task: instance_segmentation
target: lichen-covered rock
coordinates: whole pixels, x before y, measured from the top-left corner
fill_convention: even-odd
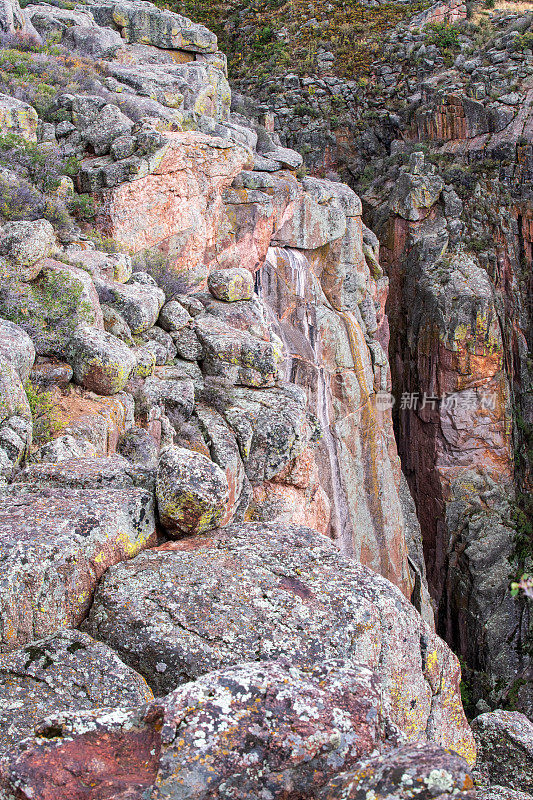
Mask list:
[[[131,464],[128,460],[120,455],[114,455],[107,457],[73,457],[63,460],[59,463],[40,463],[27,465],[15,478],[16,483],[30,484],[35,486],[52,487],[66,487],[74,489],[126,489],[130,487],[139,486],[149,488],[153,483],[153,474],[149,471]]]
[[[164,330],[169,331],[178,331],[185,327],[191,319],[189,312],[176,300],[172,300],[164,305],[159,315],[159,323]]]
[[[150,2],[139,2],[139,0],[90,0],[90,10],[99,24],[118,28],[126,42],[148,44],[164,49],[179,50],[202,53],[214,53],[217,49],[217,36],[202,25],[195,23],[180,15],[167,10],[162,10]]]
[[[66,388],[73,376],[73,371],[69,364],[56,360],[52,360],[39,357],[30,372],[30,382],[42,389],[50,389],[54,387]]]
[[[136,360],[134,352],[117,338],[108,332],[87,328],[78,328],[69,339],[67,346],[68,357],[73,369],[75,381],[88,390],[104,395],[112,395],[123,390],[132,371],[136,365]]]
[[[221,375],[231,382],[254,387],[271,386],[277,378],[283,358],[281,343],[273,341],[266,341],[222,322],[211,315],[206,314],[195,317],[195,328],[196,334],[204,349],[203,372],[209,375]]]
[[[32,431],[31,412],[27,397],[21,382],[19,373],[10,361],[0,354],[0,480],[8,477],[13,467],[19,464],[31,444]]]
[[[80,436],[76,438],[69,434],[64,434],[53,439],[42,446],[36,451],[32,453],[32,461],[38,463],[56,463],[67,460],[82,458],[96,458],[98,454],[93,444],[87,439]]]
[[[476,769],[479,781],[486,786],[495,784],[504,786],[514,790],[533,794],[533,724],[524,714],[497,709],[496,711],[482,714],[472,722],[472,730],[475,738],[477,749]]]
[[[476,794],[476,800],[532,800],[533,795],[501,786],[494,785],[488,788],[478,788]]]
[[[157,467],[158,459],[158,447],[153,437],[145,429],[133,427],[124,433],[120,438],[117,445],[117,452],[131,463],[140,465],[151,468]]]
[[[87,612],[96,583],[109,566],[137,554],[141,549],[155,543],[155,525],[152,494],[140,488],[114,489],[79,489],[38,487],[30,484],[18,483],[5,489],[0,496],[0,651],[11,650],[56,631],[65,626],[74,627],[80,624]]]
[[[34,108],[25,102],[5,94],[0,94],[0,125],[3,131],[19,136],[29,142],[37,142],[37,135],[38,115]],[[0,4],[0,28],[12,33],[16,32],[8,29],[17,21],[25,25],[26,22],[19,6],[17,0],[3,0]],[[20,16],[9,13],[16,8]]]
[[[24,330],[19,326],[6,320],[0,319],[0,354],[15,367],[22,382],[26,381],[30,375],[35,359],[35,349],[30,338]]]
[[[143,713],[125,708],[110,708],[77,712],[59,712],[50,715],[36,726],[36,737],[24,740],[0,762],[0,796],[14,797],[13,792],[44,800],[112,800],[145,800],[156,777],[160,744],[159,716],[146,723]]]
[[[33,733],[34,726],[48,715],[62,711],[89,709],[110,706],[135,707],[151,700],[153,695],[143,678],[124,664],[112,650],[83,633],[73,630],[63,630],[47,638],[34,641],[17,650],[0,656],[0,755],[4,755],[9,748]]]
[[[205,455],[177,447],[169,447],[161,453],[157,475],[156,492],[160,520],[170,534],[177,536],[185,534],[198,534],[216,527],[225,515],[229,500],[228,482],[223,471]]]
[[[427,738],[474,761],[473,738],[463,713],[458,686],[460,675],[457,659],[429,628],[396,587],[360,564],[343,557],[329,539],[309,530],[278,525],[243,524],[230,526],[197,539],[172,543],[109,570],[100,582],[87,623],[87,631],[116,650],[124,660],[146,677],[155,692],[164,693],[207,672],[250,659],[262,660],[285,656],[307,665],[321,664],[328,656],[362,663],[381,676],[385,704],[390,705],[390,718],[411,739]]]
[[[174,367],[160,367],[153,376],[148,377],[139,387],[133,390],[135,401],[136,415],[143,421],[147,423],[155,407],[160,407],[163,412],[167,414],[177,428],[191,416],[194,407],[195,395],[193,381],[188,376],[184,376],[182,371]]]
[[[208,287],[210,292],[216,299],[229,302],[248,300],[252,299],[254,286],[253,277],[252,273],[248,270],[243,268],[234,268],[223,270],[213,270],[208,277]]]
[[[309,668],[300,667],[284,660],[277,662],[247,663],[209,674],[177,690],[151,707],[151,715],[159,707],[162,715],[162,746],[158,772],[151,798],[186,796],[192,800],[264,797],[283,798],[289,789],[295,797],[315,797],[317,790],[335,771],[355,762],[365,754],[381,747],[386,736],[387,724],[381,705],[379,681],[370,669],[334,659]]]
[[[0,283],[0,315],[22,327],[30,337],[38,354],[65,358],[67,351],[67,342],[74,331],[80,326],[90,326],[103,330],[104,325],[100,305],[91,277],[86,271],[46,258],[41,264],[40,274],[31,284],[15,279]]]
[[[128,325],[133,334],[140,334],[153,326],[156,322],[165,300],[164,292],[156,286],[142,285],[136,282],[125,284],[99,280],[94,278],[95,285],[100,301],[120,313]]]
[[[0,256],[4,257],[7,263],[2,267],[3,277],[10,277],[17,278],[23,281],[31,281],[38,276],[42,268],[41,260],[49,256],[55,246],[55,236],[53,227],[48,220],[42,219],[35,221],[19,221],[6,223],[0,231]]]
[[[320,427],[316,419],[309,412],[304,391],[298,387],[287,383],[277,387],[258,390],[236,387],[221,397],[224,417],[235,434],[245,466],[247,476],[253,484],[261,483],[274,477],[291,461],[320,438]]]
[[[81,137],[94,151],[96,155],[101,156],[108,153],[114,140],[122,136],[130,134],[134,123],[115,105],[106,102],[102,97],[90,95],[75,95],[72,101],[71,110],[71,118]]]
[[[416,800],[431,800],[451,797],[461,800],[475,797],[473,780],[467,763],[463,758],[434,745],[418,743],[395,749],[361,762],[353,769],[336,775],[319,794],[320,800]]]

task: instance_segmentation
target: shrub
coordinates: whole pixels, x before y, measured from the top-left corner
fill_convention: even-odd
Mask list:
[[[51,440],[55,434],[61,429],[62,425],[58,407],[54,395],[51,391],[42,391],[28,380],[25,385],[25,389],[32,415],[33,421],[33,441],[35,445],[41,446]]]
[[[435,23],[428,26],[429,34],[427,40],[428,44],[432,44],[436,46],[440,49],[459,49],[459,31],[456,26],[445,23]]]

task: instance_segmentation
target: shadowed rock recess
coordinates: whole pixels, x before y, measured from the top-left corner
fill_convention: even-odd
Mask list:
[[[324,43],[313,53],[315,31],[328,35],[319,1],[310,25],[300,3],[172,3],[164,9],[144,0],[88,0],[84,4],[0,2],[0,800],[456,800],[533,797],[527,598],[509,592],[514,557],[526,568],[528,555],[526,436],[526,307],[514,257],[501,227],[503,206],[493,220],[500,278],[483,263],[480,249],[462,247],[463,215],[476,209],[411,142],[426,135],[466,160],[506,144],[516,110],[526,137],[528,105],[517,88],[499,103],[462,98],[426,85],[410,103],[411,127],[390,111],[341,129],[319,101],[336,85],[346,112],[348,99]],[[281,114],[274,85],[266,103],[260,73],[244,75],[237,59],[239,36],[263,30],[255,48],[243,47],[251,69],[262,52],[275,85],[285,45],[264,49],[285,14],[298,13],[309,56],[322,70],[307,130],[305,108]],[[416,80],[438,62],[439,35],[456,47],[447,22],[461,23],[467,11],[460,3],[361,3],[343,3],[346,25],[359,37],[355,6],[367,16],[375,63],[387,53],[386,27],[434,31]],[[280,78],[288,110],[297,108],[302,90],[315,85],[300,69]],[[531,259],[525,191],[513,199],[525,267]],[[400,390],[453,398],[405,408],[390,398]],[[358,185],[358,165],[375,148],[380,181]],[[365,36],[346,55],[346,67],[365,75]],[[226,59],[213,28],[225,38],[240,93],[232,98]],[[515,53],[516,38],[502,26],[500,53]],[[529,64],[528,24],[513,28]],[[331,27],[340,24],[337,0],[331,0]],[[462,701],[481,715],[469,726]],[[469,680],[461,684],[461,667],[452,647],[463,657]],[[485,221],[482,189],[477,205],[480,226]],[[289,18],[280,43],[295,33]],[[267,4],[274,27],[264,28]]]

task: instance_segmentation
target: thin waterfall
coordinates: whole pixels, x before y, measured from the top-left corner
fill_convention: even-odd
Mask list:
[[[320,449],[323,456],[323,483],[332,504],[331,532],[343,552],[350,556],[354,553],[352,525],[348,502],[342,480],[338,451],[338,442],[330,419],[331,377],[323,365],[320,328],[317,322],[317,306],[327,305],[327,301],[304,253],[290,248],[271,247],[268,251],[265,263],[256,275],[256,290],[266,309],[275,331],[283,343],[285,352],[285,379],[300,386],[307,392],[310,406],[314,410],[324,433]]]

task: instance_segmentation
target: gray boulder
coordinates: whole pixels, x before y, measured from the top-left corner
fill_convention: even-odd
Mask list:
[[[188,311],[176,300],[171,300],[163,306],[159,316],[159,323],[165,331],[178,331],[184,327],[192,319]]]
[[[156,693],[164,694],[182,683],[218,669],[250,660],[260,661],[286,657],[302,666],[322,665],[327,658],[338,658],[361,663],[381,676],[384,708],[390,709],[390,719],[411,737],[428,738],[473,760],[472,736],[462,710],[458,687],[459,669],[457,660],[425,623],[397,588],[359,563],[343,557],[330,539],[306,528],[248,523],[228,526],[200,537],[170,543],[107,571],[99,585],[87,622],[87,631],[116,650],[125,661],[144,675]]]
[[[215,270],[208,275],[208,287],[210,292],[216,299],[229,302],[248,300],[252,298],[254,290],[254,281],[252,273],[248,270],[244,268],[234,268],[223,270]]]
[[[77,627],[86,616],[96,584],[108,567],[135,555],[143,548],[155,544],[155,525],[152,492],[130,486],[124,489],[72,489],[65,486],[47,487],[18,482],[3,490],[0,496],[0,613],[2,621],[0,632],[0,652],[16,649],[35,639],[44,637],[64,627]]]
[[[7,277],[15,277],[24,281],[30,281],[36,278],[41,270],[40,260],[48,256],[55,247],[55,236],[53,226],[45,219],[33,221],[7,222],[0,231],[0,255],[7,260]]]
[[[27,380],[32,369],[35,359],[35,349],[30,338],[24,330],[19,326],[6,320],[0,319],[0,353],[5,359],[11,363],[16,370],[22,382]]]
[[[533,723],[524,715],[518,712],[510,712],[499,709],[495,711],[482,714],[471,722],[477,748],[477,760],[476,765],[479,781],[486,786],[497,784],[514,790],[533,794]]]
[[[46,638],[29,643],[22,648],[0,656],[0,755],[4,755],[9,748],[33,733],[35,725],[45,717],[56,712],[119,706],[124,707],[140,705],[153,699],[153,694],[142,677],[126,666],[112,650],[83,633],[66,629]]]
[[[145,430],[141,428],[131,428],[120,437],[117,447],[117,452],[131,463],[140,465],[151,468],[157,468],[159,450],[153,437]]]
[[[164,291],[157,286],[142,284],[136,281],[125,284],[107,281],[95,278],[94,282],[100,301],[120,313],[129,326],[131,333],[135,335],[143,332],[155,325],[161,309],[165,301]]]
[[[100,330],[85,328],[78,328],[71,337],[67,345],[67,351],[70,363],[73,369],[74,380],[88,390],[103,395],[112,395],[122,390],[136,364],[135,353],[122,342],[111,334]]]
[[[227,512],[229,500],[229,489],[226,475],[217,465],[204,455],[179,447],[170,447],[161,452],[156,483],[156,494],[160,520],[171,535],[198,534],[216,527],[223,519]]]

